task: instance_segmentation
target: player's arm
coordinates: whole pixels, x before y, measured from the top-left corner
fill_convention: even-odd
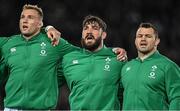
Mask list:
[[[56,29],[52,26],[47,26],[45,29],[46,33],[47,31],[48,38],[50,38],[52,42],[52,46],[53,45],[55,46],[59,44],[60,36],[61,38],[61,33]]]
[[[117,47],[118,48],[113,48],[113,51],[116,55],[117,53],[117,60],[122,61],[127,61],[128,59],[127,54],[125,50],[125,49]]]
[[[58,85],[59,88],[66,82],[65,79],[64,75],[63,75],[62,62],[60,62],[57,69],[57,73]]]
[[[57,46],[59,43],[60,37],[61,39],[61,33],[56,29],[52,26],[47,26],[42,28],[41,27],[41,32],[45,34],[47,34],[48,38],[50,39],[53,46]]]
[[[180,110],[180,69],[178,65],[174,64],[172,65],[168,65],[166,69],[164,70],[166,70],[165,75],[165,85],[168,98],[169,104],[169,110]]]
[[[1,88],[2,86],[6,81],[8,77],[8,70],[6,66],[5,61],[3,57],[0,57],[0,84]]]
[[[8,41],[8,37],[0,37],[0,50],[2,46]]]

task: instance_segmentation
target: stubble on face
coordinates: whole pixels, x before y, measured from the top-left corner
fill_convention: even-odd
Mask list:
[[[138,51],[140,53],[144,55],[148,54],[154,51],[155,49],[156,51],[156,45],[155,45],[157,40],[156,40],[157,38],[155,37],[154,30],[151,28],[139,28],[137,31],[136,35],[135,44]]]
[[[19,24],[20,30],[23,36],[27,38],[27,39],[30,38],[38,33],[39,33],[40,29],[40,26],[41,20],[38,14],[39,13],[32,9],[27,9],[22,11]]]

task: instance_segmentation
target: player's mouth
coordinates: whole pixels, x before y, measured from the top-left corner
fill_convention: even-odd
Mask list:
[[[90,41],[94,40],[94,36],[92,35],[87,35],[85,39],[88,41]]]
[[[27,30],[28,28],[28,26],[26,25],[24,25],[22,26],[23,30]]]

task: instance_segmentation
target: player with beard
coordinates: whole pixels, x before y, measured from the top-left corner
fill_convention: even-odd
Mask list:
[[[103,43],[102,34],[107,34],[105,32],[100,35],[98,35],[95,39],[95,36],[91,33],[87,33],[89,32],[85,33],[87,35],[83,35],[83,38],[82,36],[81,41],[82,47],[90,51],[96,51],[102,48],[103,47]],[[96,23],[92,23],[93,26],[91,27],[97,27],[98,25],[98,23],[94,22]],[[85,27],[83,31],[85,32],[87,27]],[[86,23],[89,24],[91,23]]]
[[[63,72],[69,88],[70,90],[69,101],[71,110],[119,110],[120,108],[120,102],[118,97],[118,93],[121,69],[124,63],[117,60],[116,55],[112,50],[111,48],[106,48],[108,47],[104,46],[103,42],[106,37],[106,25],[104,21],[98,17],[96,16],[92,16],[90,15],[85,18],[82,25],[83,26],[81,43],[83,48],[84,49],[79,49],[70,53],[65,55],[63,58],[62,62],[62,66],[63,67],[59,68],[59,73]]]
[[[132,60],[125,65],[124,66],[122,70],[122,76],[121,76],[124,89],[123,104],[123,110],[180,110],[180,71],[179,66],[172,61],[158,52],[157,47],[160,41],[157,30],[152,24],[148,23],[141,23],[136,33],[135,43],[137,50],[138,54],[137,58]]]

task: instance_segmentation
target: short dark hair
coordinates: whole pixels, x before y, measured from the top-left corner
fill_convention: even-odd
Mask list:
[[[23,10],[30,9],[36,10],[42,19],[43,19],[43,12],[41,8],[40,8],[36,5],[25,4],[23,7]]]
[[[158,30],[157,29],[153,24],[149,23],[141,23],[139,26],[139,28],[152,28],[154,31],[156,39],[157,38],[159,38],[158,34]]]
[[[92,23],[97,22],[104,32],[106,32],[107,25],[106,24],[102,19],[96,16],[90,15],[88,15],[88,17],[87,15],[83,21],[82,27],[83,27],[87,24],[86,23],[90,24],[88,23]]]

